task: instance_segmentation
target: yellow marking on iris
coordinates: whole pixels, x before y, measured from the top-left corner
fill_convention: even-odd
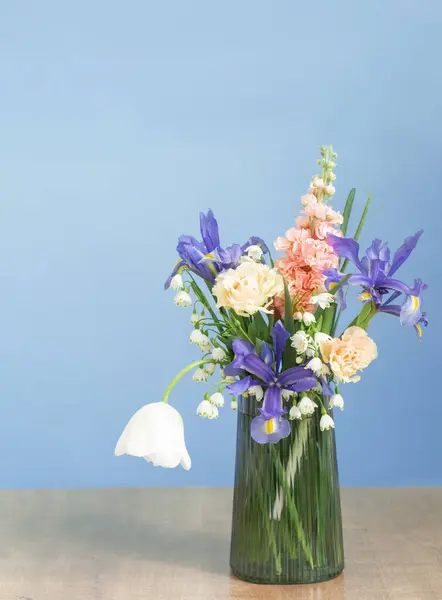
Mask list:
[[[422,338],[422,327],[418,323],[414,325],[418,334],[419,338]]]
[[[419,307],[419,298],[416,296],[410,296],[411,300],[411,311],[412,313],[416,312]]]
[[[265,432],[269,435],[275,432],[277,428],[276,421],[276,419],[275,418],[271,418],[265,422]]]
[[[364,301],[370,299],[371,295],[370,292],[366,291],[364,291],[357,297],[359,301],[363,302]]]
[[[332,282],[331,284],[330,282],[329,289],[329,290],[333,290],[338,284],[337,282]]]

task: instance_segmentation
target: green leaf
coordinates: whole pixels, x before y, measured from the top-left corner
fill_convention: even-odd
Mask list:
[[[332,328],[333,321],[335,316],[336,304],[333,304],[325,310],[323,316],[321,326],[320,328],[318,323],[318,329],[324,333],[329,334]]]
[[[294,328],[293,307],[292,302],[287,284],[284,278],[284,326],[287,331],[292,335],[294,334]]]
[[[266,339],[267,335],[268,327],[267,323],[264,318],[261,312],[258,311],[253,317],[255,325],[256,336],[262,340]]]
[[[292,302],[287,284],[284,278],[284,326],[291,336],[295,333],[295,327],[293,315],[293,307]],[[288,339],[287,345],[283,353],[283,369],[286,369],[295,366],[296,352],[294,348],[290,346],[290,342]]]
[[[352,188],[349,193],[346,202],[343,213],[343,222],[341,230],[345,238],[347,232],[348,226],[349,221],[354,201],[355,197],[355,192],[356,192],[355,188]]]
[[[364,210],[360,219],[358,226],[354,235],[353,238],[356,241],[358,241],[364,225],[370,204],[372,194],[370,193],[365,205]],[[349,260],[345,259],[340,270],[344,272],[348,264]]]
[[[377,313],[377,309],[375,303],[372,301],[364,304],[364,305],[360,313],[356,319],[355,325],[367,330],[369,323],[373,316]]]

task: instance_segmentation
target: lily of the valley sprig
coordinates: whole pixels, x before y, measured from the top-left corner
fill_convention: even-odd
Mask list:
[[[177,243],[178,260],[164,286],[175,291],[175,305],[191,309],[189,341],[202,355],[174,377],[165,392],[162,401],[142,407],[128,423],[117,445],[116,453],[142,456],[155,465],[190,468],[190,459],[185,446],[182,420],[178,412],[168,405],[169,395],[180,379],[190,371],[196,384],[209,386],[201,395],[196,391],[195,409],[198,416],[212,420],[216,419],[226,404],[225,393],[231,394],[230,407],[237,410],[237,397],[251,396],[257,402],[257,415],[251,422],[250,435],[257,444],[277,443],[289,435],[291,428],[320,411],[320,427],[325,434],[334,427],[333,408],[344,409],[341,384],[359,381],[361,373],[377,356],[376,344],[366,332],[371,320],[381,312],[397,316],[402,325],[414,327],[421,339],[423,326],[428,324],[421,293],[428,287],[418,278],[411,286],[396,277],[396,273],[417,245],[421,230],[406,239],[403,245],[392,255],[386,242],[376,238],[362,256],[358,243],[370,202],[369,197],[353,237],[346,237],[355,197],[354,188],[349,194],[342,214],[330,205],[335,192],[336,154],[331,147],[321,147],[319,163],[322,172],[314,176],[301,200],[301,213],[284,235],[276,238],[273,246],[283,254],[273,262],[267,245],[260,237],[252,236],[243,244],[221,245],[218,224],[212,211],[200,215],[200,239],[182,234]],[[346,308],[346,298],[352,285],[360,287],[361,310],[339,334],[338,326]]]

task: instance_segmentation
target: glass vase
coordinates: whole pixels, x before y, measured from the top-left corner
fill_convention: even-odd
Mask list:
[[[238,414],[236,460],[230,562],[232,573],[242,579],[250,582],[268,584],[295,584],[325,581],[338,575],[344,568],[342,524],[335,438],[334,430],[321,432],[319,425],[321,415],[318,408],[312,416],[291,422],[291,434],[276,444],[258,444],[250,436],[250,422],[258,413],[255,397],[238,398]]]

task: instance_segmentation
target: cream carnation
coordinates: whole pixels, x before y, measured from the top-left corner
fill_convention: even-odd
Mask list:
[[[329,340],[324,339],[319,341],[320,349],[324,362],[328,363],[337,380],[343,382],[356,382],[360,380],[360,376],[356,372],[361,371],[369,365],[371,361],[377,358],[377,348],[375,343],[367,334],[365,330],[357,326],[352,326],[345,331],[341,338],[333,338]]]
[[[240,264],[236,269],[228,269],[217,276],[213,290],[213,294],[217,299],[217,308],[223,307],[232,309],[240,316],[254,315],[259,310],[270,313],[269,307],[272,303],[274,296],[281,293],[284,289],[283,278],[266,264],[246,261]]]

